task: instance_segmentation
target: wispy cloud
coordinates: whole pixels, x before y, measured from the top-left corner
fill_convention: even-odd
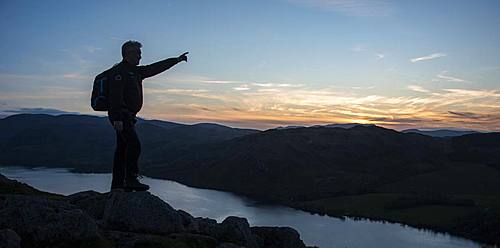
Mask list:
[[[424,61],[431,60],[447,56],[446,54],[442,53],[434,53],[426,56],[414,58],[410,60],[413,63],[421,61]]]
[[[305,85],[301,84],[290,84],[284,83],[286,84],[281,83],[283,84],[276,84],[277,87],[291,87],[295,88],[298,87],[302,87]]]
[[[289,2],[300,5],[317,8],[327,11],[333,11],[343,13],[350,16],[386,16],[391,14],[393,10],[390,2],[386,0],[288,0]]]
[[[409,85],[408,88],[409,89],[416,92],[420,92],[425,93],[429,92],[429,91],[420,86],[416,85]]]
[[[274,85],[271,83],[253,83],[254,86],[265,87],[271,87]]]
[[[97,47],[90,45],[83,45],[83,47],[82,45],[83,49],[90,53],[93,53],[97,51],[102,50],[102,48]]]
[[[209,92],[209,90],[203,89],[186,89],[172,88],[156,89],[146,88],[144,89],[145,93],[154,94],[189,94],[198,93]]]
[[[75,72],[73,73],[67,73],[62,75],[63,78],[66,79],[83,80],[93,81],[92,76],[87,74],[84,74],[79,72]]]
[[[278,92],[281,90],[274,88],[267,88],[263,89],[258,89],[258,92]]]
[[[448,111],[448,113],[454,116],[462,118],[473,119],[487,119],[491,117],[491,115],[480,114],[471,112],[464,112]]]
[[[350,86],[352,87],[348,87],[348,88],[356,90],[364,90],[373,89],[376,87],[374,86]]]
[[[358,45],[355,45],[349,49],[350,51],[358,53],[358,52],[362,52],[367,51],[367,47],[365,45],[361,44],[356,44]]]
[[[260,87],[291,87],[293,88],[305,86],[302,84],[298,84],[280,83],[253,83],[252,85]]]
[[[204,76],[189,74],[170,74],[166,73],[168,74],[161,74],[151,79],[151,82],[173,82],[190,83],[194,83],[209,84],[218,85],[241,84],[245,84],[248,82],[242,82],[242,81],[222,79],[212,78]]]
[[[447,75],[445,75],[449,72],[445,71],[443,71],[435,77],[444,80],[448,82],[468,82],[467,80]]]
[[[246,91],[251,89],[246,85],[242,85],[242,86],[232,88],[235,90],[238,91]]]
[[[241,82],[235,81],[219,80],[201,80],[203,81],[199,81],[203,83],[214,84],[236,84]]]

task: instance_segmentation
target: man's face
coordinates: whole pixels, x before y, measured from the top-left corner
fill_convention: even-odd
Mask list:
[[[129,64],[134,65],[139,65],[139,64],[141,57],[141,49],[138,47],[131,47],[127,50],[126,54],[125,59]]]

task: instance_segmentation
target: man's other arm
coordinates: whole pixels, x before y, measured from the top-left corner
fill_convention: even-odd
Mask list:
[[[142,78],[146,78],[157,75],[158,74],[170,68],[178,63],[182,61],[187,61],[187,56],[185,56],[189,53],[187,52],[178,57],[170,58],[161,61],[148,65],[142,66],[138,66],[138,70],[142,77]]]

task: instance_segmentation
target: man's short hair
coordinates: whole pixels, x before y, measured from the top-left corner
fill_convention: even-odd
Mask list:
[[[125,53],[126,53],[128,49],[135,47],[140,48],[142,47],[142,44],[140,42],[132,40],[129,40],[123,44],[121,49],[122,57],[125,57]]]

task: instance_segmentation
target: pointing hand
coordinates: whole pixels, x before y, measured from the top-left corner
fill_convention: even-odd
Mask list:
[[[186,52],[184,53],[178,57],[179,62],[184,61],[188,62],[187,61],[187,54],[190,52]]]

